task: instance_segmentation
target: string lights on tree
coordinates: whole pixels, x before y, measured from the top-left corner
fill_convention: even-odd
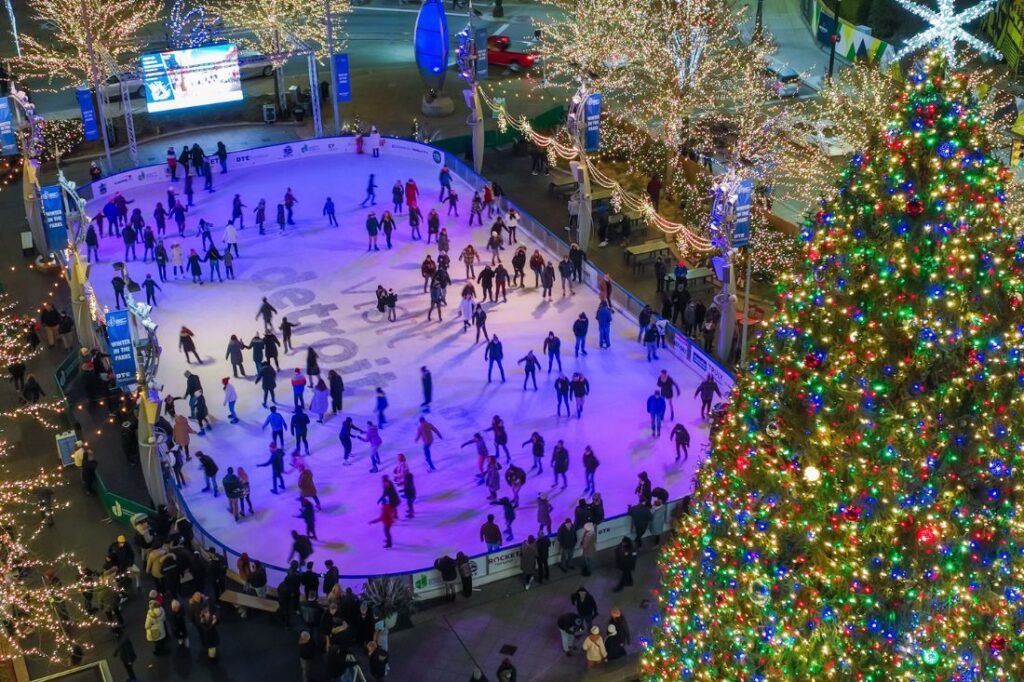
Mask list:
[[[643,678],[652,682],[829,679],[887,682],[1024,679],[1024,493],[1015,481],[1024,465],[1024,241],[1011,230],[1005,198],[1009,174],[993,157],[988,127],[968,78],[952,70],[942,50],[932,52],[913,68],[873,146],[854,155],[838,177],[838,190],[802,228],[803,260],[778,286],[779,309],[754,344],[749,365],[739,376],[725,415],[713,426],[711,454],[698,473],[691,516],[684,518],[661,558],[662,581],[653,631],[642,657]]]
[[[21,76],[45,80],[51,90],[66,88],[66,82],[92,82],[92,72],[82,0],[30,0],[30,6],[33,18],[37,23],[53,27],[53,31],[40,38],[29,34],[22,34],[22,55],[12,60],[16,71]],[[149,25],[157,21],[161,11],[161,4],[156,0],[83,0],[92,34],[92,49],[98,54],[109,55],[111,64],[126,70],[140,51],[140,33]],[[113,75],[106,66],[106,60],[98,59],[100,83]]]
[[[279,56],[292,50],[292,37],[302,42],[315,51],[318,57],[326,57],[326,0],[265,0],[257,3],[246,0],[219,0],[208,4],[209,8],[219,14],[227,25],[243,29],[250,35],[242,35],[238,41],[246,47],[270,57],[278,68],[283,62]],[[331,15],[343,15],[351,10],[348,0],[331,0]],[[336,50],[344,48],[344,36],[336,27],[334,41]]]
[[[174,0],[170,10],[169,18],[165,24],[169,32],[169,45],[174,49],[186,49],[198,47],[209,44],[216,35],[219,18],[210,16],[204,6],[200,4],[194,4],[188,0]]]

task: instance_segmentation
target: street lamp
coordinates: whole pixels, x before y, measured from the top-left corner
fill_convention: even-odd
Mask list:
[[[831,81],[833,77],[833,73],[836,49],[839,37],[838,33],[840,22],[840,12],[842,0],[836,0],[834,21],[830,38],[830,47],[828,67],[828,80]]]

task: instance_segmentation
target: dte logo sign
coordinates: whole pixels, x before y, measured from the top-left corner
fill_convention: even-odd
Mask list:
[[[249,161],[251,156],[247,155],[237,155],[234,159],[235,163]]]

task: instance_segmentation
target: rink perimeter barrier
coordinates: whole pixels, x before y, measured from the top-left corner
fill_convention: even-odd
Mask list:
[[[354,136],[317,138],[229,152],[228,168],[244,168],[325,155],[356,154],[356,142]],[[446,164],[452,173],[475,191],[481,191],[488,181],[463,162],[458,155],[407,139],[384,137],[381,155],[397,155],[440,168]],[[725,397],[732,391],[734,376],[695,342],[670,325],[674,333],[674,341],[667,349],[679,363],[702,379],[709,374],[717,381]],[[117,173],[85,185],[78,190],[85,200],[102,199],[115,193],[157,183],[170,183],[170,171],[164,163]],[[475,586],[520,575],[520,545],[516,544],[491,553],[481,553],[470,556]],[[197,542],[208,548],[215,548],[226,557],[231,570],[241,553],[207,533],[191,512],[178,487],[170,478],[170,467],[164,466],[163,471],[165,485],[175,506],[192,523]],[[567,243],[518,205],[504,197],[505,207],[514,207],[520,215],[519,227],[550,254],[560,256],[567,248]],[[427,599],[442,596],[443,588],[439,573],[431,566],[387,575],[407,577],[418,599]],[[597,549],[602,550],[615,547],[631,528],[630,517],[622,515],[608,517],[598,525]],[[613,280],[614,295],[612,300],[617,314],[632,318],[633,325],[645,304]],[[584,264],[584,283],[593,289],[604,274],[587,260]],[[341,575],[341,584],[358,590],[364,581],[382,574]],[[265,562],[270,586],[275,586],[284,578],[287,568]],[[553,534],[549,564],[557,563],[560,552],[557,539]],[[671,518],[671,511],[680,499],[668,503],[667,518]],[[363,144],[364,153],[368,153],[368,137]]]

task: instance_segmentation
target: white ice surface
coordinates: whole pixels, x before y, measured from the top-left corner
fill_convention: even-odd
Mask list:
[[[276,397],[286,418],[291,414],[290,374],[295,366],[305,370],[306,347],[311,344],[319,350],[321,372],[337,368],[345,379],[344,412],[310,428],[312,455],[303,461],[313,470],[324,512],[318,514],[313,560],[334,559],[344,576],[426,568],[443,553],[484,551],[478,529],[490,511],[501,521],[501,508],[487,504],[485,488],[476,485],[476,454],[472,447],[458,447],[499,414],[505,419],[515,460],[526,470],[532,465],[529,448],[519,447],[535,429],[545,437],[548,451],[542,476],[528,475],[514,527],[517,543],[537,530],[535,500],[540,491],[550,492],[555,527],[571,513],[584,487],[582,451],[589,443],[602,463],[595,478],[609,517],[624,513],[634,494],[638,471],[647,470],[655,486],[666,486],[674,499],[689,490],[697,455],[705,449],[708,432],[692,394],[699,379],[666,351],[658,362],[648,363],[633,320],[619,313],[613,321],[611,350],[597,349],[596,291],[578,285],[576,295],[563,297],[557,283],[554,302],[543,302],[527,267],[527,288],[513,290],[507,303],[487,304],[489,332],[498,334],[504,345],[507,383],[486,383],[485,343],[473,343],[473,329],[463,335],[457,305],[465,271],[456,258],[469,239],[483,255],[487,231],[466,227],[471,191],[458,180],[461,218],[442,218],[450,236],[453,280],[443,323],[425,321],[429,301],[418,270],[426,252],[437,257],[436,245],[411,240],[406,215],[399,216],[394,249],[367,253],[364,223],[368,210],[359,208],[368,173],[377,173],[378,215],[389,207],[392,183],[415,176],[425,217],[440,189],[434,166],[384,157],[312,157],[215,175],[215,193],[199,190],[187,220],[187,238],[179,240],[169,219],[167,246],[181,240],[186,254],[201,241],[195,234],[199,218],[212,221],[219,248],[234,193],[239,192],[247,206],[235,281],[209,284],[206,265],[202,287],[183,278],[163,284],[154,315],[164,350],[157,379],[178,396],[183,392],[185,369],[199,373],[208,397],[214,426],[204,437],[192,436],[192,450],[204,450],[219,463],[221,477],[229,466],[244,466],[250,475],[256,515],[236,524],[228,513],[226,498],[200,492],[202,477],[194,460],[186,466],[185,500],[198,521],[225,545],[275,565],[284,565],[290,549],[290,529],[300,530],[295,472],[286,474],[287,494],[271,495],[269,467],[255,467],[266,459],[270,433],[260,431],[265,416],[250,354],[246,351],[247,380],[237,378],[239,425],[227,422],[220,380],[232,374],[224,353],[231,333],[247,342],[263,326],[255,317],[261,296],[268,296],[280,313],[301,324],[295,331],[296,351],[282,357]],[[404,518],[404,502],[393,530],[394,548],[384,551],[381,526],[368,523],[378,515],[381,474],[368,474],[369,446],[356,440],[353,466],[342,466],[338,433],[344,414],[362,428],[373,415],[375,386],[385,388],[391,405],[383,434],[383,473],[390,473],[400,452],[407,454],[418,488],[415,519]],[[675,412],[693,436],[688,464],[675,464],[667,417],[661,439],[651,439],[645,405],[663,366],[681,384],[684,395],[675,399]],[[592,387],[582,419],[554,416],[555,393],[540,346],[549,329],[562,339],[564,372],[584,371]],[[432,447],[437,473],[428,473],[415,434],[421,399],[419,366],[429,365],[435,382],[432,421],[445,437]],[[124,255],[121,240],[107,237],[101,243],[101,261],[90,276],[103,303],[113,304],[110,264]],[[571,457],[568,490],[551,489],[550,448],[564,438]],[[280,235],[274,222],[275,207],[289,185],[298,197],[294,227]],[[374,291],[378,282],[399,292],[398,322],[387,323],[375,308]],[[156,201],[165,201],[166,186],[155,185],[126,193],[150,223]],[[531,348],[543,362],[538,391],[522,390],[523,371],[515,363]],[[591,318],[587,357],[574,358],[571,325],[581,310]],[[188,366],[176,346],[179,326],[191,327],[204,364]],[[268,235],[259,236],[251,217],[259,198],[267,198]],[[334,197],[341,228],[328,227],[320,212],[326,195]],[[130,263],[132,278],[140,281],[157,267],[140,261]],[[323,318],[335,321],[340,334],[324,331]],[[520,228],[520,240],[532,252],[535,244]],[[102,208],[102,197],[89,204],[93,215]],[[510,272],[512,250],[503,252]],[[179,402],[179,413],[188,414],[187,404]]]

